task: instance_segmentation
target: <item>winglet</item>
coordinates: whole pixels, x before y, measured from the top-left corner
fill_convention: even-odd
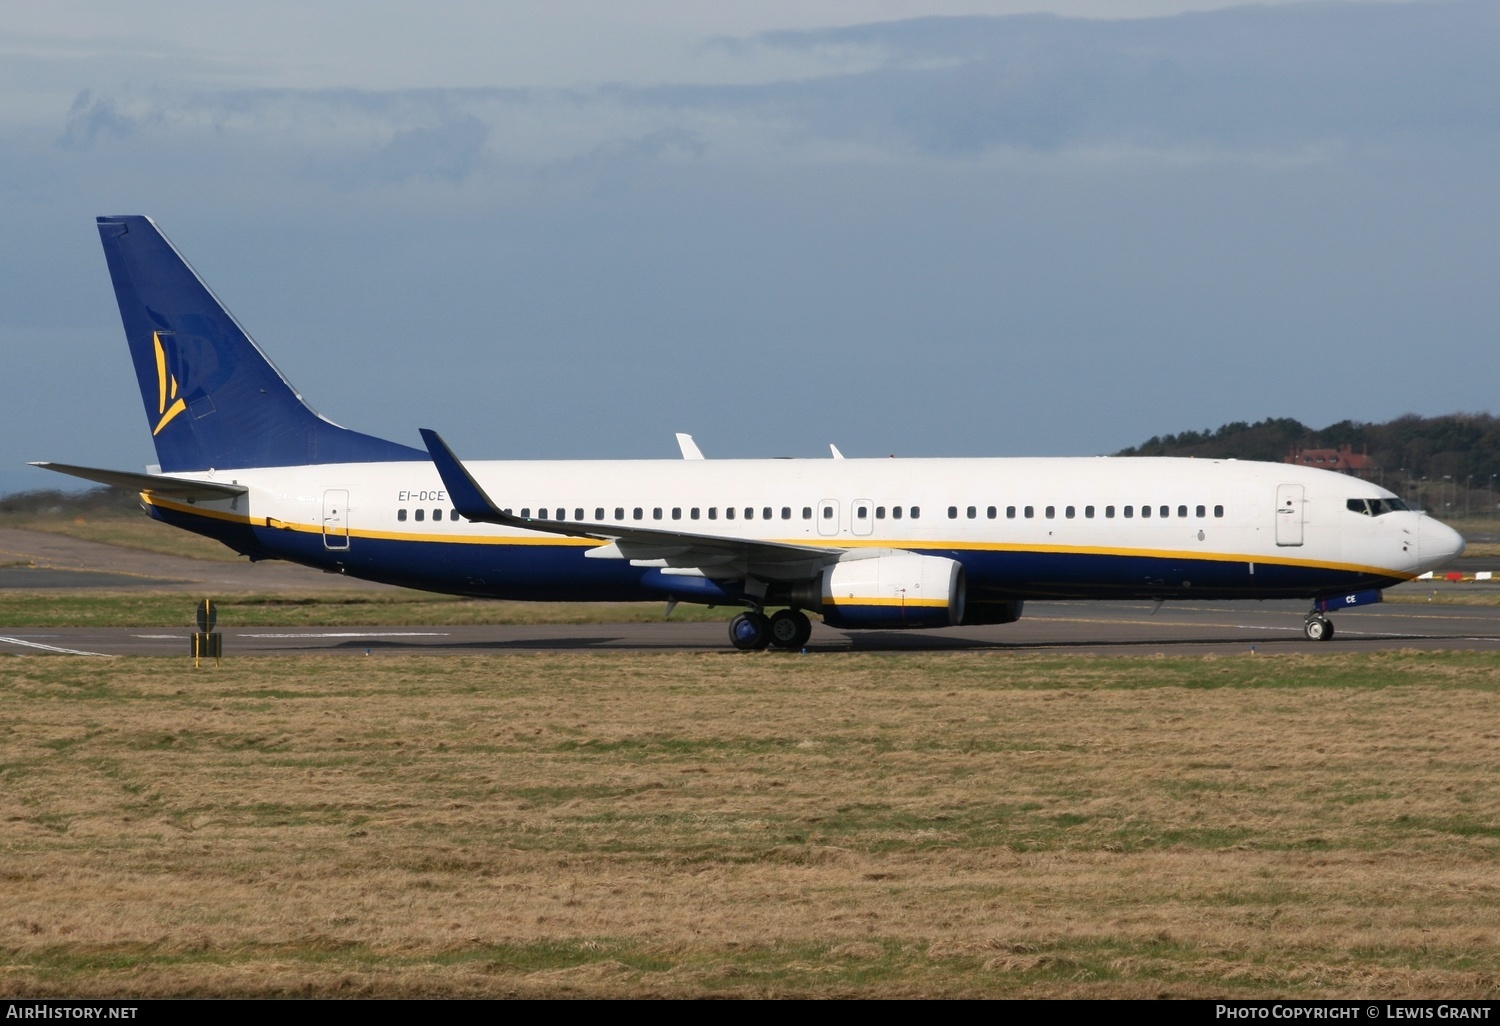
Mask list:
[[[683,460],[705,460],[704,455],[690,434],[684,433],[676,433],[676,439],[679,445]]]
[[[469,521],[502,524],[515,524],[517,519],[501,512],[436,432],[428,429],[420,429],[421,436],[447,490],[454,508]]]
[[[844,460],[844,456],[834,443],[830,443],[829,446],[833,459],[838,460]]]

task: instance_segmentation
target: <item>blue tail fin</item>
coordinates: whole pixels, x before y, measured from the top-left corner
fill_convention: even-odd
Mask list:
[[[314,413],[280,374],[149,218],[142,216],[98,217],[99,230],[161,469],[166,472],[330,463],[429,460],[428,453],[343,428]]]

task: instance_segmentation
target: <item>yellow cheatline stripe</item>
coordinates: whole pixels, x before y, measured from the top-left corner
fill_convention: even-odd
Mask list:
[[[1386,568],[1347,563],[1300,559],[1287,556],[1196,551],[1188,549],[1120,548],[1050,544],[924,540],[880,541],[843,539],[838,545],[845,548],[868,547],[903,549],[945,549],[965,551],[1009,551],[1033,554],[1064,554],[1181,559],[1210,562],[1235,562],[1342,570],[1391,576],[1413,578],[1411,574]]]
[[[1188,550],[1105,548],[1099,547],[944,541],[940,540],[875,540],[819,539],[834,548],[872,547],[899,550],[930,549],[961,551],[1010,551],[1032,554],[1095,555],[1223,562],[1238,562],[1335,570],[1415,580],[1415,574],[1387,568],[1254,554],[1205,553]],[[537,537],[422,533],[352,530],[349,536],[382,540],[437,542],[460,544],[595,547],[606,543],[594,539],[547,535]],[[207,509],[141,493],[143,502],[184,513],[266,527],[265,519]],[[277,521],[272,527],[315,534],[323,533],[320,525]],[[809,545],[811,540],[804,538],[770,539],[790,544]]]
[[[894,607],[898,606],[940,608],[946,607],[950,604],[947,599],[935,599],[900,597],[853,597],[831,596],[831,603],[836,606],[871,606]]]
[[[152,433],[154,437],[171,421],[179,414],[185,410],[185,401],[179,397],[161,419]]]

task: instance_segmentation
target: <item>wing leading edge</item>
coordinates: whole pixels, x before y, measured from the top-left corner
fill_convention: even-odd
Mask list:
[[[846,550],[840,548],[802,545],[791,543],[715,536],[614,524],[556,521],[517,517],[498,507],[436,432],[421,428],[422,438],[444,483],[454,508],[466,519],[530,531],[595,539],[608,543],[587,553],[589,557],[627,559],[637,565],[700,571],[708,577],[752,576],[775,580],[797,580],[815,575],[822,567],[839,560]]]

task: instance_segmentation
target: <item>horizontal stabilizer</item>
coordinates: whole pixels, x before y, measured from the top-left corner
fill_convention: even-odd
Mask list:
[[[242,485],[184,479],[165,476],[83,467],[44,461],[31,463],[30,465],[102,484],[179,499],[208,500],[231,498],[248,493],[248,488]]]

